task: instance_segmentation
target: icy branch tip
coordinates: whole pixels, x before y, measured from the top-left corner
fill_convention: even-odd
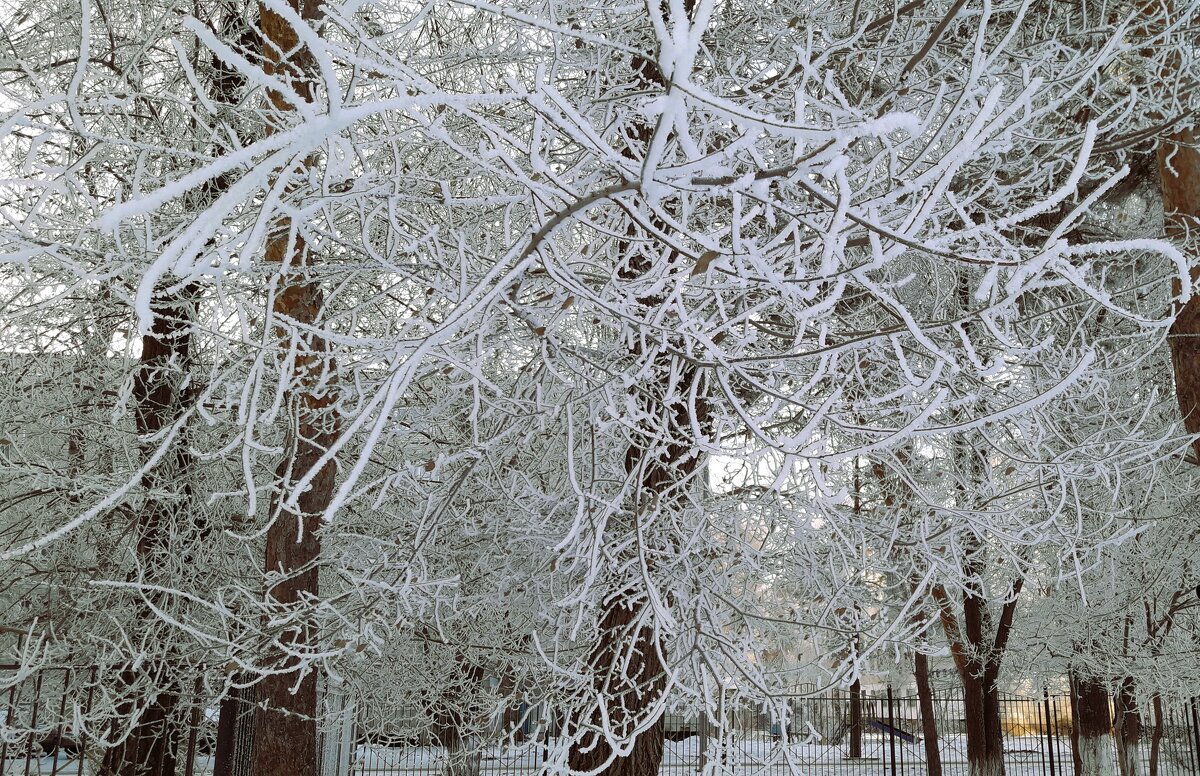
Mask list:
[[[154,319],[152,304],[153,291],[157,277],[149,274],[142,279],[134,299],[134,306],[138,333],[142,335],[148,335],[151,331]]]

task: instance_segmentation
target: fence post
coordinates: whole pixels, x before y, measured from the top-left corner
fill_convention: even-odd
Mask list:
[[[41,693],[43,680],[44,670],[39,670],[34,685],[33,705],[30,724],[29,728],[31,733],[27,738],[26,754],[24,766],[26,775],[28,774],[32,760],[33,744],[33,738],[32,731],[37,729],[38,712],[41,702]]]
[[[1049,768],[1050,776],[1056,776],[1054,753],[1054,739],[1052,733],[1051,709],[1048,691],[1048,689],[1044,689],[1043,694],[1044,698],[1045,722]]]
[[[1191,713],[1191,726],[1197,762],[1200,762],[1200,719],[1197,712],[1197,697],[1192,697],[1189,704]]]
[[[702,705],[699,715],[699,742],[698,773],[703,774],[707,767],[708,763],[708,747],[710,735],[709,729],[710,725],[707,713],[707,708]]]
[[[891,776],[897,776],[896,743],[896,733],[894,709],[893,696],[893,691],[890,683],[887,688],[888,726],[889,724],[889,750],[891,765]]]

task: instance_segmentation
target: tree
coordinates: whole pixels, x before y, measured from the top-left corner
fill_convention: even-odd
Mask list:
[[[209,592],[172,567],[161,582],[178,646],[201,643],[209,665],[245,670],[267,698],[257,733],[288,749],[295,768],[312,770],[316,672],[354,663],[354,649],[392,649],[385,625],[408,643],[467,632],[466,616],[439,631],[439,615],[493,605],[495,589],[527,584],[535,654],[575,723],[567,763],[577,770],[644,773],[661,758],[661,715],[674,692],[715,713],[714,689],[736,675],[739,696],[770,702],[787,690],[750,655],[828,625],[840,651],[852,634],[865,661],[887,631],[911,641],[923,627],[911,615],[940,589],[980,711],[994,691],[1002,634],[1037,552],[1070,509],[1072,486],[1158,455],[1158,436],[1141,434],[1118,461],[1097,461],[1080,439],[1054,440],[1057,402],[1097,397],[1122,358],[1138,359],[1170,317],[1143,309],[1139,284],[1188,283],[1180,252],[1159,241],[1107,239],[1080,228],[1085,214],[1121,186],[1128,125],[1148,104],[1125,72],[1134,58],[1119,41],[1160,18],[1091,18],[1090,8],[952,3],[561,5],[463,3],[441,6],[264,3],[259,41],[244,29],[160,12],[135,74],[89,54],[91,40],[108,37],[87,11],[62,89],[18,91],[20,175],[5,243],[70,278],[116,277],[142,338],[164,325],[163,292],[199,285],[192,346],[208,370],[185,410],[212,424],[192,442],[223,471],[195,500],[246,514],[220,547],[267,553],[263,570],[224,558],[208,569],[239,572]],[[450,729],[466,726],[488,645],[445,645]],[[848,493],[860,466],[878,462],[913,494],[908,512],[854,509]],[[145,493],[140,477],[102,490],[40,537],[48,542]],[[242,78],[235,105],[207,110],[194,81]],[[1098,309],[1122,323],[1120,350],[1080,320]],[[228,131],[227,110],[271,131],[243,138]],[[1145,277],[1110,271],[1115,257],[1136,249]],[[972,767],[989,775],[1000,767],[993,734]],[[851,593],[886,603],[877,617],[856,616]],[[27,61],[55,58],[29,37],[12,48]],[[455,412],[455,435],[432,434],[434,410]],[[85,219],[72,193],[102,180]],[[789,576],[799,611],[766,587]],[[470,558],[486,561],[470,584],[442,571],[472,569]],[[198,53],[189,58],[162,43],[164,29]],[[1004,601],[994,634],[986,624],[986,602]],[[122,21],[136,38],[140,11],[122,4]],[[938,539],[896,551],[904,532]],[[476,525],[481,514],[505,516],[490,533]],[[101,174],[80,164],[98,155],[112,161]],[[43,152],[61,132],[76,144]],[[275,755],[260,747],[257,772]],[[164,440],[142,459],[171,452]]]

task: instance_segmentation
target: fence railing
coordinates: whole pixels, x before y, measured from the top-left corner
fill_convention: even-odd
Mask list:
[[[846,692],[799,698],[771,716],[748,704],[736,704],[720,723],[676,713],[668,720],[662,774],[738,774],[742,776],[915,776],[930,772],[924,723],[917,698],[887,692],[860,694],[858,714],[851,714],[852,699]],[[343,719],[327,720],[321,746],[322,776],[449,774],[477,776],[522,776],[541,773],[564,761],[570,741],[559,733],[557,716],[544,705],[501,716],[493,737],[451,754],[424,735],[386,738],[365,735],[355,724],[357,705],[347,702],[324,705],[344,712]],[[21,675],[16,666],[0,666],[0,776],[71,776],[98,773],[104,755],[103,732],[94,728],[98,703],[112,701],[96,668],[47,668]],[[1040,697],[1001,696],[1000,707],[1005,769],[1009,776],[1074,776],[1075,768],[1071,738],[1070,697],[1045,693]],[[1141,710],[1141,734],[1136,742],[1110,741],[1111,772],[1123,776],[1200,776],[1200,701],[1170,702],[1161,699]],[[213,773],[217,704],[203,696],[199,682],[193,697],[182,699],[177,707],[176,776],[199,776]],[[939,691],[933,699],[933,722],[942,776],[968,776],[965,706],[960,692]]]
[[[97,704],[105,692],[97,667],[55,667],[26,672],[16,665],[0,665],[0,776],[72,776],[98,773],[107,748],[103,736],[89,726]],[[176,758],[178,776],[195,776],[212,772],[213,730],[198,692],[183,693],[175,709],[177,742],[172,748]]]

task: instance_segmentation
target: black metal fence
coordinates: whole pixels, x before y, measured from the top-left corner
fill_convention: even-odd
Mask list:
[[[772,723],[764,716],[758,724],[729,730],[688,740],[674,758],[682,763],[726,762],[739,773],[772,776],[800,773],[810,776],[912,776],[929,773],[929,758],[918,698],[894,696],[890,691],[860,696],[858,756],[853,756],[852,698],[846,693],[800,699],[791,704],[788,720]],[[1008,776],[1072,776],[1076,772],[1071,737],[1070,697],[1043,693],[1042,698],[1002,695],[1000,707],[1005,769]],[[1108,753],[1113,773],[1122,776],[1200,776],[1200,702],[1194,699],[1185,703],[1158,702],[1159,717],[1149,703],[1143,713],[1140,737],[1130,744],[1113,737]],[[933,719],[937,742],[936,750],[943,776],[968,776],[965,706],[960,692],[942,691],[933,698]],[[1126,759],[1136,765],[1128,774],[1120,766],[1118,749],[1131,748]]]
[[[97,667],[58,667],[28,671],[15,664],[0,664],[0,749],[0,776],[72,776],[98,773],[105,751],[102,738],[91,728],[94,706],[100,703],[105,691]],[[198,776],[212,771],[211,749],[215,731],[209,723],[198,692],[177,707],[179,739],[176,750],[179,776]]]
[[[732,704],[720,725],[675,713],[668,721],[662,773],[755,776],[915,776],[929,773],[928,744],[917,698],[888,692],[861,694],[856,715],[848,692],[796,699],[772,716],[747,703]],[[92,720],[111,700],[95,668],[54,668],[22,673],[18,666],[0,665],[0,776],[96,774],[104,753]],[[322,745],[322,776],[443,774],[451,771],[482,776],[514,776],[540,773],[565,760],[568,739],[559,735],[556,716],[544,706],[517,710],[497,719],[492,740],[470,743],[453,756],[425,735],[387,740],[366,736],[353,725],[354,704],[344,704],[344,719],[330,721]],[[1074,776],[1069,696],[1044,694],[1040,697],[1002,696],[1001,709],[1006,776]],[[1141,709],[1141,734],[1136,742],[1123,743],[1114,736],[1110,750],[1112,772],[1121,776],[1200,776],[1200,701],[1170,702],[1160,700]],[[178,776],[212,774],[216,711],[204,700],[198,683],[196,695],[179,706]],[[967,776],[965,707],[960,692],[940,691],[933,698],[933,721],[943,776]],[[1121,759],[1136,766],[1120,768]]]

